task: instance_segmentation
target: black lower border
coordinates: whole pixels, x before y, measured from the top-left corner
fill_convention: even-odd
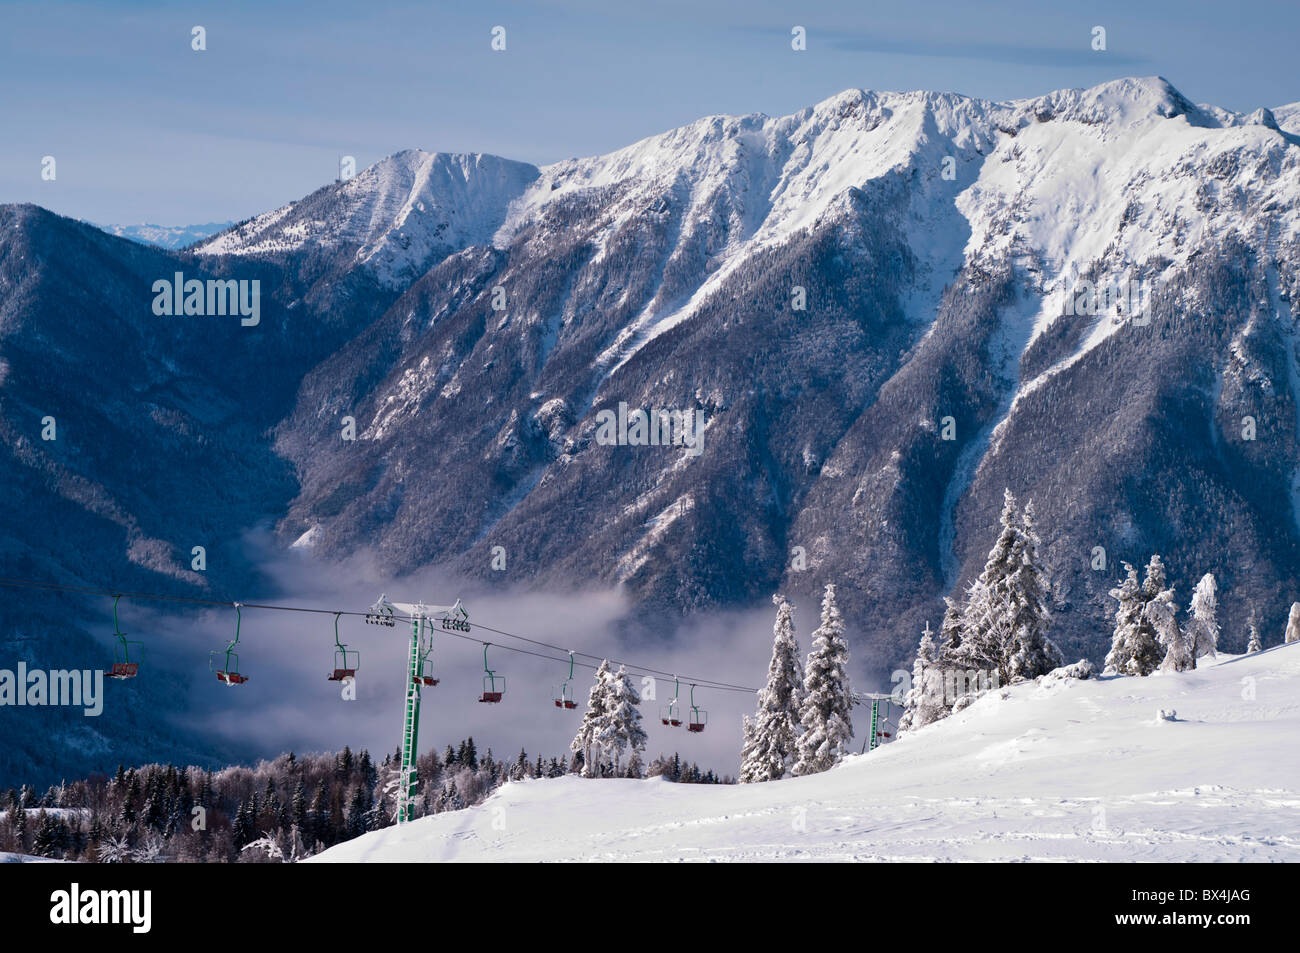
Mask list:
[[[871,940],[916,938],[930,929],[952,929],[952,938],[1048,929],[1075,937],[1201,933],[1207,939],[1229,943],[1260,927],[1277,930],[1290,921],[1283,904],[1294,895],[1293,872],[1285,865],[1105,864],[1015,865],[868,865],[823,876],[808,870],[774,869],[774,865],[633,865],[599,874],[577,865],[135,865],[0,864],[0,904],[9,936],[37,933],[72,941],[112,937],[129,944],[188,938],[328,939],[375,938],[376,928],[405,927],[434,936],[454,921],[499,939],[512,921],[543,943],[550,932],[603,906],[630,925],[644,918],[656,932],[680,915],[700,929],[700,913],[709,911],[706,924],[741,937],[752,930],[766,939],[775,924],[760,898],[780,896],[791,919],[805,922],[822,903],[828,928],[859,922]],[[74,897],[88,916],[101,909],[127,923],[67,923]],[[143,928],[144,891],[148,891],[148,930]],[[537,934],[530,925],[552,924]]]

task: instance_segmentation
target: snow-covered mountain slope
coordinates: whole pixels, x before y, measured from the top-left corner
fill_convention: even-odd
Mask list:
[[[1300,135],[1300,101],[1286,105],[1274,108],[1271,112],[1280,128],[1292,134]]]
[[[710,786],[627,780],[542,779],[508,784],[480,806],[374,832],[326,851],[315,860],[326,862],[554,861],[966,860],[971,861],[1072,860],[1141,861],[1300,861],[1300,761],[1293,756],[1300,725],[1300,645],[1288,645],[1251,656],[1226,656],[1191,673],[1084,680],[1042,679],[988,694],[966,710],[817,776],[754,785]],[[1160,709],[1177,711],[1173,721],[1158,718]]]
[[[598,246],[667,193],[686,198],[677,250],[689,250],[698,231],[723,229],[709,244],[709,276],[684,299],[658,295],[619,334],[600,359],[620,367],[643,344],[691,317],[745,259],[833,216],[847,192],[901,170],[914,178],[900,223],[909,247],[946,282],[957,265],[1010,254],[1029,261],[1045,289],[1060,290],[1079,273],[1100,266],[1120,277],[1158,257],[1163,267],[1176,267],[1207,238],[1236,233],[1258,241],[1260,223],[1251,208],[1281,211],[1263,238],[1274,247],[1300,234],[1300,213],[1291,199],[1300,181],[1294,162],[1278,177],[1263,174],[1284,143],[1268,110],[1245,116],[1191,104],[1163,78],[1149,76],[1001,104],[946,93],[849,90],[787,118],[711,116],[607,155],[546,165],[535,183],[511,207],[509,218],[494,240],[499,247],[559,203],[596,190],[617,196],[581,226]],[[1234,203],[1218,206],[1205,195],[1234,192]],[[1035,332],[1055,317],[1046,301]],[[970,231],[963,249],[948,247],[962,230]],[[1116,326],[1102,321],[1088,346]],[[1208,165],[1222,183],[1205,183],[1202,172]],[[944,161],[956,163],[944,180]],[[1241,152],[1258,159],[1242,163]]]
[[[345,182],[327,186],[307,198],[259,216],[214,237],[196,250],[201,255],[259,256],[292,254],[312,247],[354,254],[356,264],[371,268],[381,283],[389,287],[404,287],[447,254],[464,247],[487,242],[503,221],[507,206],[539,174],[534,166],[487,155],[458,155],[408,150],[384,159]]]
[[[456,559],[467,572],[488,573],[490,546],[510,544],[516,571],[541,579],[625,585],[643,600],[682,609],[763,599],[777,587],[797,593],[823,576],[845,579],[849,618],[902,662],[947,595],[983,563],[1004,486],[1036,501],[1057,583],[1053,603],[1064,647],[1099,658],[1112,577],[1078,556],[1103,546],[1113,567],[1164,552],[1184,585],[1208,570],[1247,597],[1225,609],[1235,639],[1251,601],[1275,623],[1296,596],[1300,543],[1290,489],[1300,465],[1291,301],[1300,287],[1300,143],[1264,111],[1248,116],[1192,103],[1156,76],[997,104],[946,93],[848,91],[787,117],[710,117],[608,154],[547,165],[511,199],[491,234],[435,263],[375,323],[306,378],[294,413],[278,428],[279,448],[298,465],[304,490],[280,528],[286,544],[307,536],[319,555],[346,555],[373,544],[394,567]],[[710,420],[702,456],[615,450],[595,442],[595,415],[624,401],[631,407],[692,408]],[[1064,294],[1083,278],[1111,287],[1130,278],[1148,283],[1150,320],[1140,326],[1113,303],[1093,314],[1066,314]],[[373,226],[355,240],[389,249],[393,232],[376,170],[319,199],[334,204],[351,188]],[[1237,437],[1244,417],[1269,422],[1269,438],[1246,445]],[[362,453],[336,439],[343,414],[355,416]],[[792,546],[808,550],[809,573],[789,569]],[[267,215],[266,236],[288,231]]]

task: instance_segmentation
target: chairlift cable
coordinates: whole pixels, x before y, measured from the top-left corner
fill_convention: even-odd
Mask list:
[[[330,615],[356,617],[371,617],[372,612],[202,598],[30,580],[11,577],[0,577],[0,587],[59,592],[133,600],[170,602],[200,606],[235,608],[238,614],[242,608]],[[515,646],[492,643],[501,649],[551,661],[564,661],[574,657],[591,660],[595,664],[578,662],[582,667],[594,670],[604,661],[627,668],[630,674],[648,675],[679,680],[677,674],[632,662],[568,649],[561,646],[478,623],[468,622],[469,627],[564,654],[560,658]],[[692,676],[684,676],[691,682],[709,690],[755,693],[757,688]],[[440,630],[442,634],[481,643],[481,639],[452,630]]]

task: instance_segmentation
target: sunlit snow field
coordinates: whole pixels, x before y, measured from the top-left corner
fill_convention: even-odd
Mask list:
[[[508,784],[482,805],[375,832],[328,850],[313,861],[760,861],[765,860],[1020,861],[1290,861],[1300,857],[1300,643],[1248,656],[1222,656],[1190,673],[1088,680],[1043,680],[989,693],[964,711],[818,776],[755,785],[711,786],[628,780],[544,779]],[[1176,721],[1157,718],[1159,709],[1176,709]]]

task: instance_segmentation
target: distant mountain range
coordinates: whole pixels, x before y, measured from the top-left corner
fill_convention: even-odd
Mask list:
[[[180,249],[212,236],[230,227],[233,222],[223,222],[198,225],[180,226],[165,226],[145,224],[135,225],[96,225],[101,229],[115,236],[126,238],[145,244],[171,249]]]
[[[1300,359],[1292,302],[1300,292],[1300,105],[1242,114],[1191,103],[1163,79],[1146,77],[1000,104],[945,93],[848,91],[785,118],[712,116],[609,154],[539,167],[493,157],[406,152],[178,252],[128,243],[29,205],[0,207],[0,476],[14,503],[0,517],[0,572],[149,587],[256,586],[257,574],[233,541],[258,520],[327,561],[370,549],[393,572],[443,563],[491,583],[618,587],[660,619],[708,607],[757,605],[779,589],[808,604],[821,582],[836,580],[859,660],[878,675],[909,659],[921,629],[984,563],[1006,487],[1034,504],[1055,586],[1056,637],[1069,657],[1104,655],[1122,563],[1162,553],[1182,601],[1204,571],[1219,577],[1225,645],[1240,650],[1248,611],[1277,632],[1300,591]],[[154,314],[154,281],[182,277],[261,282],[261,320]],[[601,439],[599,419],[621,408],[703,414],[703,450]],[[189,539],[231,540],[203,580],[188,570]],[[28,619],[0,638],[46,639]],[[43,416],[60,420],[59,441],[40,440]],[[491,571],[495,546],[505,547],[509,572]],[[37,610],[5,597],[6,615]]]

